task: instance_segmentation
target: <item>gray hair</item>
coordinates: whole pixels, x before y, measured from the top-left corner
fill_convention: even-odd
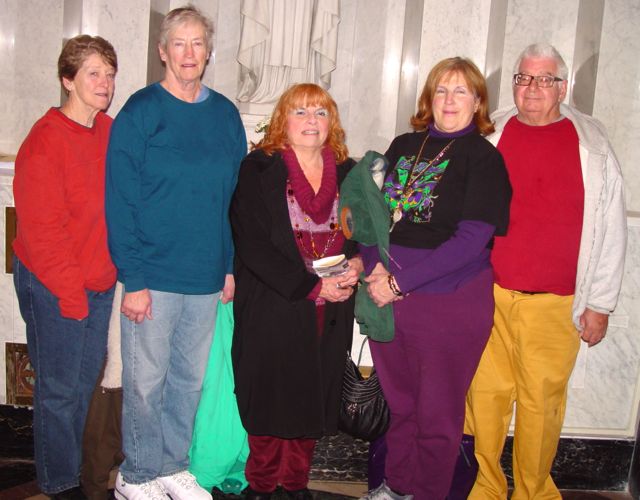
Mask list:
[[[214,31],[212,21],[193,5],[189,4],[185,6],[171,10],[164,18],[160,26],[159,39],[159,44],[163,50],[166,50],[169,34],[180,25],[191,22],[196,22],[200,24],[204,27],[205,35],[205,39],[207,46],[208,52],[211,53],[213,46],[213,35]]]
[[[567,81],[568,75],[568,68],[564,60],[558,51],[551,44],[545,43],[536,43],[528,46],[522,51],[515,63],[513,73],[515,74],[519,72],[520,65],[523,60],[529,58],[549,58],[555,60],[557,67],[558,75],[555,75]]]

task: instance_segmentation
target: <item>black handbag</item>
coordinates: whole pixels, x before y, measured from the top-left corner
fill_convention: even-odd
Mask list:
[[[384,434],[389,426],[390,412],[382,391],[377,374],[374,367],[368,379],[363,377],[358,368],[362,354],[362,350],[367,339],[366,337],[362,344],[357,364],[353,361],[349,352],[347,352],[345,369],[342,388],[342,395],[338,425],[340,430],[356,438],[371,441]]]

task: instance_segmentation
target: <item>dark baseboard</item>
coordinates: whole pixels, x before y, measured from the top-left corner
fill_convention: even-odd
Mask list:
[[[593,439],[561,438],[552,470],[552,476],[558,488],[562,489],[573,490],[626,491],[628,487],[635,442],[631,440]],[[508,437],[502,459],[503,467],[510,481],[512,477],[512,445],[513,439]]]
[[[636,499],[640,498],[640,421],[639,423],[638,430],[636,434],[636,438],[629,477],[629,491],[632,497]]]
[[[630,440],[562,438],[552,471],[553,478],[560,489],[568,490],[629,491],[634,499],[640,497],[640,443]],[[0,490],[16,484],[15,472],[20,469],[23,483],[34,478],[35,474],[32,468],[33,449],[31,423],[32,413],[30,409],[0,405],[0,467],[13,477],[10,482],[0,474]],[[322,439],[318,444],[310,477],[316,480],[367,482],[368,443],[341,434]],[[507,477],[512,481],[512,438],[508,437],[502,462]]]
[[[629,440],[561,438],[551,475],[559,489],[568,490],[632,491],[634,481],[630,479],[630,473],[635,475],[635,488],[640,487],[640,451],[636,451],[632,469],[632,460],[635,442]],[[318,480],[357,481],[366,481],[367,473],[367,457],[368,443],[353,439],[343,434],[324,438],[318,443],[311,473],[312,478]],[[503,455],[502,466],[512,487],[512,437],[508,437]]]

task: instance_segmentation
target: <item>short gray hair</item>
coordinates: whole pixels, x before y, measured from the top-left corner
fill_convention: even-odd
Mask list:
[[[558,75],[555,75],[567,81],[568,75],[568,68],[564,60],[558,51],[551,44],[545,43],[536,43],[528,46],[522,51],[515,63],[513,73],[516,74],[519,72],[520,65],[523,60],[529,58],[549,58],[555,60],[557,65]]]
[[[195,22],[199,23],[204,27],[205,35],[205,39],[207,46],[208,52],[211,53],[213,46],[213,35],[214,31],[212,21],[193,5],[189,4],[185,6],[171,10],[164,18],[160,26],[159,39],[159,44],[162,49],[166,51],[169,35],[173,30],[180,25],[190,22]]]

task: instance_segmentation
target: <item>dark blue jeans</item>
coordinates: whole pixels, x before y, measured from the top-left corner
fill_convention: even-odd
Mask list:
[[[114,287],[105,292],[87,291],[89,303],[89,316],[81,321],[61,317],[58,300],[18,259],[14,258],[14,283],[17,293],[21,314],[26,324],[27,341],[30,360],[36,374],[34,390],[34,441],[37,482],[43,492],[53,494],[77,486],[79,482],[81,459],[82,436],[90,399],[106,354],[107,334],[113,299]]]

